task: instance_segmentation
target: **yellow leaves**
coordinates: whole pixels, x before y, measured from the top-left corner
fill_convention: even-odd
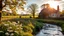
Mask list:
[[[25,32],[24,32],[23,36],[33,36],[31,33]]]
[[[8,2],[10,2],[10,0],[5,0]]]
[[[15,10],[17,8],[15,7],[14,7],[10,10]]]
[[[22,6],[26,4],[25,0],[8,0],[4,1],[6,5],[15,5],[16,8],[17,5]],[[23,8],[19,7],[24,10],[24,6]],[[20,2],[20,3],[19,4],[19,2]]]
[[[16,5],[18,4],[17,0],[12,0],[13,3],[11,4]]]
[[[16,2],[16,0],[12,0],[12,2]]]
[[[34,28],[33,24],[30,22],[28,25],[29,27]]]
[[[10,0],[6,0],[5,3],[7,5],[9,5],[10,4]]]
[[[21,2],[24,4],[26,4],[26,2]]]
[[[25,10],[23,9],[25,8],[21,7],[22,10]]]
[[[23,25],[23,29],[25,32],[32,33],[34,28],[34,27],[30,21],[29,24],[28,24],[24,26]]]
[[[33,32],[31,28],[27,26],[23,26],[23,30],[26,32],[32,33]]]

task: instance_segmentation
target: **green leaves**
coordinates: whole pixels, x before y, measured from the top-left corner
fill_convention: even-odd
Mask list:
[[[26,4],[26,1],[25,0],[7,0],[5,1],[3,0],[3,2],[5,5],[2,5],[6,7],[6,5],[9,5],[9,7],[11,9],[13,15],[17,15],[17,13],[16,13],[17,11],[16,10],[17,10],[16,8],[19,8],[20,7],[20,9],[24,10],[24,6]],[[6,13],[7,11],[5,11]],[[3,7],[4,10],[4,7]],[[5,10],[6,10],[6,9]],[[9,13],[9,12],[8,13]]]

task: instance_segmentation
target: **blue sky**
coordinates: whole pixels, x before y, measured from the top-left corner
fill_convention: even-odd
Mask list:
[[[27,0],[25,8],[27,8],[29,5],[34,3],[38,5],[39,7],[43,4],[48,1],[51,1],[49,0]],[[50,0],[53,1],[58,1],[61,8],[59,9],[64,9],[64,0]]]
[[[29,6],[29,5],[34,3],[40,6],[43,2],[43,0],[28,0],[26,3],[26,7]]]

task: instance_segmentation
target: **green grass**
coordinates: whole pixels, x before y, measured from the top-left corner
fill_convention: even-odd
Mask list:
[[[61,27],[62,28],[62,32],[64,32],[64,21],[63,20],[59,20],[47,19],[38,19],[26,18],[17,18],[15,19],[15,18],[8,21],[15,21],[15,22],[19,21],[25,25],[28,25],[25,23],[30,23],[27,21],[31,21],[35,27],[34,31],[36,32],[34,32],[35,34],[43,27],[43,23],[48,23],[57,25]]]

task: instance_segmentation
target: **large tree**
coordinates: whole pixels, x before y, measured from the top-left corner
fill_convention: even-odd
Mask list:
[[[26,0],[3,0],[2,2],[2,6],[3,10],[6,6],[8,7],[9,5],[9,8],[12,12],[15,16],[16,15],[16,11],[17,9],[15,8],[19,8],[19,7],[24,10],[24,4],[26,4],[26,1],[25,3]],[[10,10],[6,9],[7,10],[9,11]],[[8,13],[9,13],[10,12],[8,12]],[[7,12],[7,11],[6,11],[6,12]]]
[[[0,24],[1,22],[1,18],[2,6],[2,0],[0,0]]]
[[[29,13],[30,12],[33,16],[33,18],[35,18],[35,14],[37,10],[38,6],[37,4],[32,4],[28,6]]]

